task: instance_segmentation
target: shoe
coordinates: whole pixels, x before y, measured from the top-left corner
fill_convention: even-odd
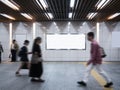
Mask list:
[[[87,84],[83,81],[79,81],[81,82],[77,82],[78,84],[83,86],[87,86]]]
[[[46,81],[42,79],[38,79],[38,81],[43,83],[44,82]]]
[[[108,88],[112,86],[113,84],[114,83],[110,82],[105,85],[103,86],[107,88]]]
[[[14,73],[18,76],[21,76],[19,72]]]
[[[35,82],[37,80],[33,78],[32,77],[31,82]]]
[[[19,74],[19,72],[16,72],[16,74]]]
[[[31,81],[32,82],[40,82],[40,80],[32,78]]]

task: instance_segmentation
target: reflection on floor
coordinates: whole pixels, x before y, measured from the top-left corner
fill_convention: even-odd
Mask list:
[[[28,76],[28,70],[22,70],[21,72],[22,76],[21,77],[17,77],[15,76],[15,72],[18,67],[20,63],[18,62],[14,63],[6,63],[0,64],[0,90],[105,90],[98,82],[94,77],[95,76],[90,76],[89,82],[87,87],[82,87],[76,84],[77,81],[82,79],[84,74],[85,68],[84,64],[79,62],[44,62],[44,73],[42,78],[46,80],[45,83],[32,83],[30,82],[30,78]],[[104,70],[107,72],[112,79],[114,83],[113,89],[106,89],[107,90],[120,90],[120,63],[104,63],[103,66]]]

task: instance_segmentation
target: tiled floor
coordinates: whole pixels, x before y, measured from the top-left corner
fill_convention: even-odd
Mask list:
[[[18,62],[14,63],[8,63],[0,64],[0,90],[104,90],[102,86],[95,80],[93,76],[90,76],[90,79],[87,87],[82,87],[76,84],[77,81],[82,79],[84,74],[85,68],[85,67],[82,63],[76,62],[44,62],[44,73],[42,78],[46,80],[45,83],[32,83],[30,82],[30,78],[28,76],[28,70],[22,70],[21,73],[24,76],[18,77],[15,76],[15,72],[18,67],[20,63]],[[103,64],[103,68],[107,71],[109,75],[112,79],[114,83],[113,89],[116,90],[120,90],[120,63],[110,63],[108,64]]]

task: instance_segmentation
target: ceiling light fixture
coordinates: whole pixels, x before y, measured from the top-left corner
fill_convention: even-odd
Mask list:
[[[69,13],[69,18],[72,18],[72,13]]]
[[[21,13],[21,15],[28,19],[32,20],[33,19],[31,15],[25,13]]]
[[[12,0],[0,0],[0,1],[9,7],[15,10],[19,10],[20,6]]]
[[[46,12],[45,14],[47,17],[48,19],[49,17],[47,13]]]
[[[57,26],[56,22],[53,22],[55,26]]]
[[[120,15],[120,13],[116,13],[108,17],[108,19],[112,19]]]
[[[0,14],[1,15],[9,19],[14,20],[15,20],[15,18],[9,15],[5,14]]]
[[[48,13],[48,15],[50,18],[51,20],[53,17],[52,13]]]
[[[89,13],[87,16],[88,19],[92,19],[98,14],[96,13]]]
[[[70,7],[73,8],[75,3],[75,0],[70,0]]]
[[[96,9],[101,9],[107,5],[111,0],[99,0],[95,6],[96,7],[98,8]]]
[[[43,9],[44,9],[48,8],[48,4],[47,4],[46,0],[36,0],[37,4]]]

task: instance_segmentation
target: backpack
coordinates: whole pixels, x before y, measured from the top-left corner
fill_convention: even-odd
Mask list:
[[[22,47],[18,53],[18,56],[21,57],[23,56],[23,52]]]
[[[101,57],[104,58],[107,56],[105,52],[104,48],[100,47]]]

